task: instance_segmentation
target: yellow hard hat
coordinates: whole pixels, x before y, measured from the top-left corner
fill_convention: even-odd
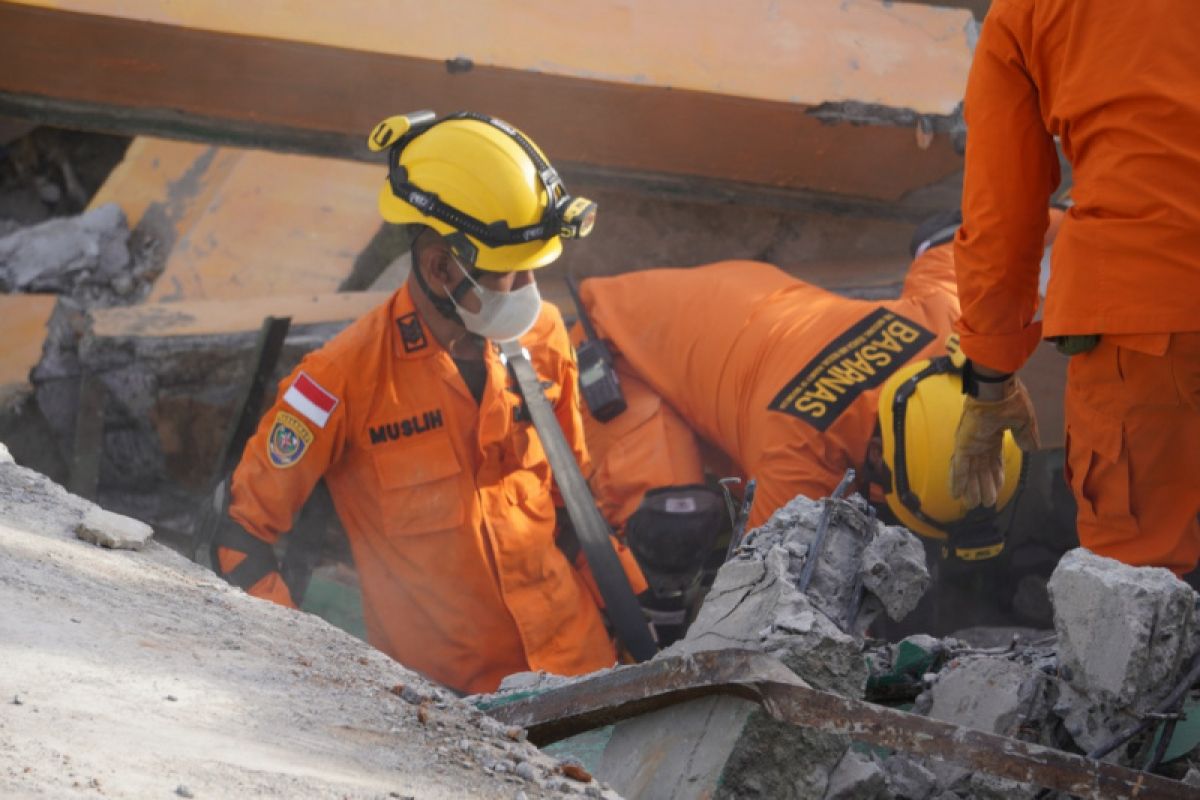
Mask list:
[[[374,127],[368,141],[373,151],[389,150],[389,174],[379,194],[379,212],[388,223],[428,225],[444,236],[458,259],[466,265],[498,273],[538,268],[553,262],[562,252],[562,238],[581,238],[591,231],[597,206],[585,198],[571,197],[540,149],[517,129],[498,119],[465,111],[438,120],[431,111],[389,117]]]
[[[890,482],[885,488],[886,503],[901,523],[920,535],[939,540],[947,539],[947,529],[967,517],[970,510],[964,502],[951,496],[949,470],[957,426],[964,407],[960,366],[949,355],[915,362],[897,371],[884,385],[879,398],[879,416],[882,439],[883,459],[890,472]],[[1001,511],[1014,496],[1020,483],[1023,455],[1010,433],[1005,432],[1003,445],[1004,481],[994,511]]]

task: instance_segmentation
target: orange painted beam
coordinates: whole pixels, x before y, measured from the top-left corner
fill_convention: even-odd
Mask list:
[[[757,187],[890,202],[954,173],[960,165],[949,134],[970,61],[971,17],[967,11],[867,0],[807,0],[797,3],[678,0],[636,4],[625,0],[534,0],[528,3],[478,0],[466,6],[402,0],[356,0],[331,4],[314,0],[251,4],[224,0],[166,4],[149,0],[77,0],[70,2],[0,2],[0,111],[84,125],[357,158],[363,156],[363,135],[381,116],[401,110],[473,108],[511,119],[536,138],[567,173],[615,175],[631,180],[695,179],[678,191],[726,196],[731,187]]]
[[[352,271],[355,261],[381,225],[376,206],[378,189],[385,171],[383,167],[331,159],[230,148],[138,137],[92,201],[93,206],[113,201],[123,208],[132,227],[139,227],[151,236],[166,262],[147,300],[222,299],[337,291]]]
[[[0,294],[0,387],[21,386],[28,385],[30,372],[40,360],[46,335],[46,326],[57,300],[57,295],[29,294]]]

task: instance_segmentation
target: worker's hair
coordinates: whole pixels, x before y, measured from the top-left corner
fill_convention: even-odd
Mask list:
[[[412,263],[414,270],[419,263],[420,255],[429,244],[437,240],[438,234],[433,228],[419,224],[411,224],[406,226],[409,240]]]

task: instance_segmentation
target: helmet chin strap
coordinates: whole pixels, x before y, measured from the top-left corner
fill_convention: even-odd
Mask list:
[[[453,301],[449,298],[439,296],[432,292],[431,288],[425,279],[420,268],[419,264],[413,263],[412,270],[417,282],[421,289],[436,311],[445,318],[460,325],[465,325]],[[464,292],[470,288],[470,283],[464,278],[452,292],[457,293]]]

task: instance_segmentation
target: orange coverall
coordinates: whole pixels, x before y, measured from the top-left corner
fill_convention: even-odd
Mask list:
[[[719,448],[759,485],[748,526],[760,525],[771,513],[800,493],[814,498],[830,494],[848,467],[862,468],[876,423],[878,394],[886,378],[909,361],[941,354],[958,313],[950,246],[930,248],[912,264],[901,299],[879,302],[848,299],[799,280],[765,263],[734,261],[687,269],[657,269],[585,280],[580,295],[601,337],[611,341],[624,363],[664,401],[676,413],[701,437]],[[607,425],[637,426],[652,413],[634,407]],[[677,467],[662,466],[658,474],[695,474],[687,457]],[[642,468],[636,457],[622,460],[627,472]],[[597,496],[605,497],[602,472],[597,471]],[[650,476],[642,484],[683,482]],[[608,462],[611,450],[602,443],[597,449]],[[608,502],[614,508],[631,499],[616,497]],[[625,473],[626,484],[638,483]]]
[[[407,666],[456,689],[473,693],[494,690],[503,676],[527,669],[575,675],[612,665],[617,658],[589,583],[556,546],[555,490],[541,442],[524,412],[518,389],[493,349],[486,348],[487,385],[478,406],[452,359],[422,324],[406,287],[305,359],[281,385],[280,395],[249,442],[232,480],[230,517],[255,536],[272,543],[287,531],[317,481],[324,477],[344,527],[360,577],[366,626],[371,643]],[[580,463],[588,466],[577,395],[576,364],[560,314],[547,303],[533,329],[522,338]],[[251,593],[291,604],[283,581],[275,572],[251,587]],[[224,571],[231,568],[242,554],[224,549],[220,554]],[[635,566],[630,570],[635,593],[647,588]],[[623,563],[632,564],[632,554],[621,552]]]
[[[1079,503],[1078,528],[1081,543],[1096,553],[1137,565],[1165,566],[1183,574],[1200,560],[1200,195],[1200,60],[1196,57],[1200,20],[1194,0],[995,0],[984,23],[969,77],[965,105],[968,132],[962,228],[955,243],[962,316],[960,327],[964,352],[979,364],[1006,372],[1018,370],[1042,335],[1102,334],[1097,348],[1071,359],[1066,400],[1068,478]],[[1033,322],[1046,199],[1060,181],[1053,139],[1057,135],[1073,169],[1075,202],[1057,235],[1042,327]]]

